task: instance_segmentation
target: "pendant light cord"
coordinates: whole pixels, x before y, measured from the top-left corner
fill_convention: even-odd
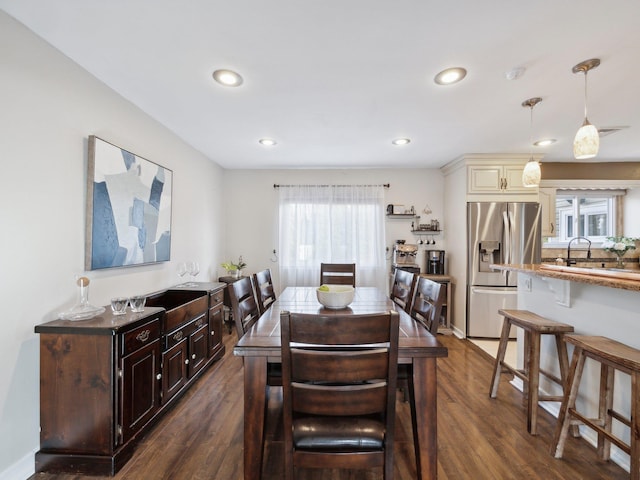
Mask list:
[[[537,102],[531,104],[530,109],[530,158],[529,162],[533,160],[533,152],[534,154],[533,147],[533,110]]]
[[[533,157],[533,151],[532,147],[533,143],[533,109],[535,105],[533,104],[531,105],[530,114],[530,143],[531,157]]]
[[[584,113],[585,121],[587,118],[587,73],[589,72],[585,71],[584,74],[585,87],[584,90]]]

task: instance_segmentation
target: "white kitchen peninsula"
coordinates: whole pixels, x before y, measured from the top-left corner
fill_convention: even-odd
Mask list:
[[[528,310],[550,319],[574,325],[576,334],[598,335],[608,337],[640,350],[640,270],[615,271],[550,265],[492,265],[493,269],[518,271],[518,308]],[[599,365],[587,359],[578,400],[578,409],[585,411],[592,417],[597,417],[598,388],[600,371]],[[630,377],[616,371],[614,408],[629,417],[630,410]],[[559,375],[556,350],[554,340],[543,336],[541,347],[541,368]],[[629,470],[629,457],[619,449],[612,447],[612,460]],[[540,388],[549,393],[560,394],[560,387],[541,376]],[[627,442],[629,441],[629,429],[614,420],[614,433]],[[582,427],[581,432],[590,443],[595,444],[596,436],[592,430]],[[557,417],[560,403],[548,402],[543,406]],[[518,342],[518,364],[522,364],[522,345],[523,337],[519,331]],[[569,356],[573,351],[569,345]]]

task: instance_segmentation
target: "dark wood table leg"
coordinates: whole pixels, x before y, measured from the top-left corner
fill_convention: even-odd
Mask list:
[[[437,476],[437,377],[436,358],[425,358],[419,357],[413,359],[413,374],[412,379],[415,398],[415,408],[412,417],[418,480],[435,480]]]
[[[259,480],[261,476],[261,470],[263,454],[263,446],[265,419],[266,403],[267,358],[246,356],[244,360],[244,480]]]

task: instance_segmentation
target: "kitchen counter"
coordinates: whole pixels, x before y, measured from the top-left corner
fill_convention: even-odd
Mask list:
[[[623,269],[589,268],[581,267],[570,267],[562,265],[548,264],[492,264],[490,267],[495,270],[513,271],[531,274],[541,277],[552,278],[587,284],[634,291],[640,291],[640,274],[639,270]]]

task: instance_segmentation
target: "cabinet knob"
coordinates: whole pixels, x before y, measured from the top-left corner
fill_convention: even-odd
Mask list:
[[[189,363],[189,359],[186,359],[185,361],[185,365],[188,365]]]
[[[213,329],[211,332],[212,337],[213,336],[215,335],[215,331]]]
[[[157,380],[161,380],[162,376],[161,374],[157,374],[156,378]]]
[[[191,355],[193,356],[191,358],[195,360],[196,358],[196,354],[195,353]]]

